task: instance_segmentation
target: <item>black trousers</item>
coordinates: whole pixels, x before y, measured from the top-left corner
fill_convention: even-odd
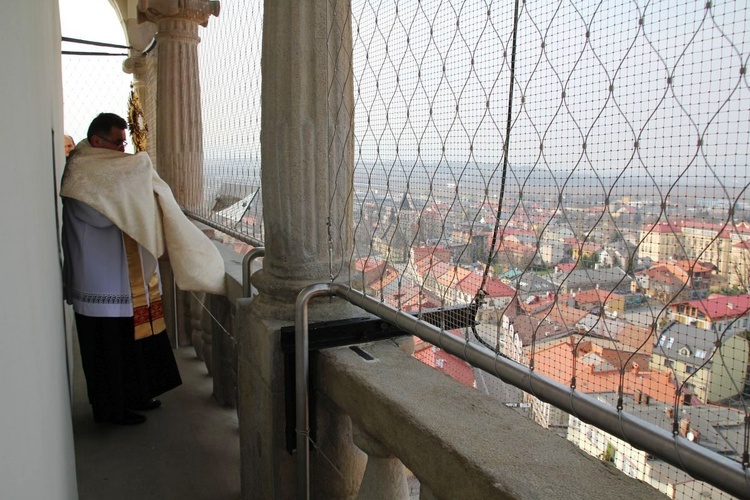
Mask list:
[[[88,397],[96,421],[116,420],[122,418],[128,401],[132,397],[128,392],[132,389],[128,379],[133,370],[134,323],[132,317],[116,318],[87,316],[75,313],[75,316],[83,369],[86,380]]]
[[[75,317],[79,340],[83,370],[86,379],[88,396],[96,422],[121,419],[125,410],[142,407],[148,400],[180,385],[181,380],[172,349],[165,331],[135,342],[133,317],[110,318],[85,316],[76,313]]]

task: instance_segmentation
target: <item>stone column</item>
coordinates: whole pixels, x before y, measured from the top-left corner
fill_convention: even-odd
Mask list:
[[[262,110],[261,131],[263,206],[266,254],[262,270],[252,277],[261,293],[261,303],[273,299],[285,310],[283,317],[293,317],[292,305],[299,290],[309,283],[328,282],[331,275],[330,256],[334,275],[348,264],[352,245],[353,113],[353,78],[351,64],[351,26],[348,2],[329,0],[298,1],[292,0],[265,0],[262,64]],[[329,256],[329,234],[332,252]]]
[[[207,26],[210,15],[219,16],[219,2],[206,0],[138,0],[139,20],[153,21],[157,26],[158,59],[157,70],[157,114],[159,118],[157,125],[157,166],[160,175],[171,187],[177,201],[182,207],[197,208],[203,201],[203,168],[202,121],[197,46],[199,42],[198,25]]]
[[[315,446],[311,446],[311,498],[326,499],[356,499],[358,494],[367,463],[367,456],[354,444],[353,433],[353,425],[350,417],[324,394],[317,390],[315,397],[316,404],[314,410],[316,421]]]
[[[367,464],[358,495],[358,500],[409,500],[409,493],[405,468],[399,459],[393,456],[391,452],[378,441],[354,426],[354,442],[368,457]]]
[[[212,365],[211,360],[204,359],[204,341],[207,336],[209,343],[211,338],[210,322],[208,328],[204,328],[204,311],[203,307],[206,302],[206,294],[202,292],[191,293],[189,301],[190,307],[191,343],[198,359],[205,362],[210,376],[212,373]]]
[[[328,282],[332,274],[346,276],[352,246],[353,94],[351,59],[352,41],[349,2],[332,0],[266,0],[264,6],[262,65],[262,107],[261,132],[263,209],[266,252],[263,269],[253,275],[253,284],[260,292],[244,309],[238,308],[238,314],[245,319],[239,338],[239,401],[243,498],[295,498],[295,458],[286,452],[284,382],[284,361],[280,350],[279,328],[293,324],[295,299],[299,291],[309,284]],[[311,322],[363,314],[342,301],[325,298],[313,302],[310,309]],[[342,475],[332,479],[351,483],[349,477],[358,474],[341,465]],[[328,457],[332,462],[340,464],[352,463],[348,458]],[[347,487],[343,485],[330,490],[345,491]]]
[[[438,497],[434,494],[430,488],[423,484],[420,484],[420,493],[419,500],[438,500]]]

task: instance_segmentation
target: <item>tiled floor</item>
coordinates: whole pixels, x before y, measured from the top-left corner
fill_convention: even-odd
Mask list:
[[[211,397],[212,382],[203,363],[197,359],[192,347],[182,347],[175,352],[184,385],[161,396],[163,407],[143,414],[148,415],[148,421],[141,425],[126,427],[94,423],[85,394],[85,382],[79,369],[75,373],[73,416],[79,496],[80,500],[215,500],[236,499],[240,498],[240,466],[237,410],[220,408]]]

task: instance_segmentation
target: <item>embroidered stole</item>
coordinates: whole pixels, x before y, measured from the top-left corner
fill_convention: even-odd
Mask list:
[[[134,316],[135,332],[135,340],[141,339],[164,332],[166,328],[163,313],[163,306],[159,286],[158,274],[155,270],[148,283],[148,295],[143,277],[143,270],[138,243],[129,236],[123,232],[128,268]]]

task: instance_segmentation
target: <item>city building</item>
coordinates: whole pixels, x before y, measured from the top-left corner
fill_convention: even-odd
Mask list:
[[[533,361],[535,370],[563,384],[575,383],[576,390],[589,393],[617,391],[620,386],[625,394],[641,393],[658,401],[673,402],[676,388],[675,382],[668,372],[655,370],[650,371],[643,369],[648,365],[649,355],[630,351],[629,355],[623,355],[623,345],[617,343],[592,339],[587,336],[574,335],[559,342],[541,345],[533,354],[528,353],[526,363]],[[556,429],[564,435],[569,424],[568,414],[531,395],[527,395],[527,399],[532,405],[532,413],[536,422],[546,428]]]
[[[572,258],[576,261],[590,262],[592,268],[594,263],[598,262],[599,254],[603,249],[603,245],[589,241],[583,242],[576,240],[571,246],[572,248]]]
[[[594,288],[568,294],[559,295],[559,300],[571,307],[583,310],[589,312],[594,312],[598,313],[603,308],[605,312],[613,317],[623,316],[625,309],[625,298],[623,295]]]
[[[744,382],[747,376],[749,347],[747,338],[733,332],[718,333],[673,321],[662,329],[653,348],[651,364],[652,369],[671,370],[678,382],[694,393],[701,402],[718,403],[741,393],[744,388]]]
[[[715,268],[712,264],[687,261],[680,261],[668,260],[656,264],[649,268],[636,273],[633,288],[637,291],[643,292],[649,297],[654,298],[665,304],[698,298],[706,297],[709,292],[712,278]]]
[[[655,458],[649,454],[571,415],[566,438],[588,454],[612,463],[620,470],[631,477],[648,483],[671,499],[680,500],[707,498],[719,500],[731,500],[735,498],[704,482],[696,480],[675,467]],[[679,435],[728,457],[738,459],[737,450],[742,448],[741,443],[744,431],[744,415],[736,409],[703,405],[680,406],[680,413],[677,418]],[[675,419],[673,409],[670,403],[646,397],[644,393],[626,393],[622,400],[623,409],[652,424],[671,432]],[[614,406],[619,404],[617,392],[599,392],[596,397],[604,403]]]
[[[639,256],[642,258],[647,258],[654,262],[667,260],[678,255],[678,248],[680,248],[680,228],[671,223],[663,222],[654,224],[646,225],[641,232],[640,238],[642,242],[639,248]]]
[[[557,241],[541,241],[539,247],[539,252],[542,262],[547,266],[553,266],[561,261],[565,258],[564,245]]]
[[[731,261],[729,272],[729,281],[731,286],[735,286],[747,292],[750,291],[750,242],[743,240],[732,245],[731,254]]]
[[[441,235],[466,239],[466,220],[500,189],[517,190],[498,202],[498,222],[539,231],[562,212],[573,235],[609,233],[604,197],[597,183],[617,158],[598,155],[595,137],[621,133],[603,120],[590,128],[589,154],[580,169],[567,159],[581,157],[579,135],[567,120],[596,116],[578,105],[556,115],[556,128],[571,131],[573,139],[525,145],[567,168],[592,171],[563,184],[537,174],[552,169],[540,164],[524,179],[524,159],[514,156],[507,182],[502,167],[503,130],[504,85],[469,88],[461,99],[451,81],[453,55],[429,48],[423,57],[438,54],[447,72],[425,59],[418,64],[382,65],[376,78],[360,68],[353,45],[362,43],[360,31],[384,21],[381,14],[354,12],[349,2],[282,0],[220,3],[207,0],[111,0],[107,2],[125,32],[123,66],[146,105],[143,119],[151,131],[149,155],[181,205],[199,224],[218,225],[209,210],[218,207],[205,180],[204,147],[216,146],[238,163],[255,154],[262,186],[263,215],[242,216],[240,226],[263,226],[259,233],[240,233],[235,226],[220,228],[248,239],[263,238],[263,268],[251,277],[258,294],[244,296],[250,281],[240,257],[223,247],[228,295],[199,298],[165,280],[165,298],[174,342],[191,349],[213,379],[203,399],[236,408],[239,424],[230,437],[240,454],[241,498],[305,498],[305,485],[314,498],[406,498],[406,467],[420,483],[422,498],[536,498],[553,492],[561,498],[655,499],[657,492],[583,455],[571,444],[555,439],[501,404],[470,388],[469,365],[457,363],[464,385],[415,360],[410,337],[319,350],[310,357],[310,405],[296,415],[312,418],[302,426],[291,424],[290,354],[278,340],[295,324],[295,299],[313,284],[321,290],[362,284],[374,309],[395,303],[408,313],[467,299],[477,280],[452,262],[430,266],[419,283],[408,274],[411,247],[438,245]],[[78,498],[71,395],[70,367],[75,363],[70,311],[62,303],[59,251],[59,183],[64,163],[60,14],[57,0],[6,3],[1,23],[5,41],[2,103],[8,119],[2,134],[3,251],[3,342],[0,383],[4,404],[0,422],[0,492],[4,498]],[[574,342],[564,346],[586,373],[613,372],[623,351],[632,355],[626,387],[641,390],[635,371],[643,353],[625,349],[626,342],[580,332],[579,326],[560,325]],[[215,461],[213,455],[198,453],[159,464],[140,456],[138,473],[111,469],[104,483],[136,489],[122,494],[131,499],[156,494],[141,477],[186,463]],[[455,31],[450,7],[408,33],[394,33],[384,48],[368,43],[367,66],[405,40],[407,50]],[[310,322],[358,327],[362,312],[351,299],[318,296],[309,303]],[[606,93],[609,76],[590,74],[567,81],[566,93],[594,111],[608,107]],[[589,25],[562,3],[544,40],[562,51],[570,39],[588,37]],[[423,88],[408,105],[396,104],[379,113],[391,68],[396,72],[396,88],[412,78]],[[423,174],[402,184],[367,180],[367,193],[354,187],[355,162],[376,162],[386,176]],[[507,265],[526,270],[517,280],[532,293],[544,279],[527,268],[530,245],[509,241]],[[551,321],[537,318],[529,326],[551,342],[533,342],[519,352],[528,359],[563,342]],[[487,49],[477,52],[475,74],[505,78],[509,66]],[[219,61],[221,104],[202,95],[204,63]],[[564,103],[565,93],[554,91],[537,100],[517,92],[530,116]],[[478,11],[479,27],[489,19],[507,25],[513,10],[503,3]],[[478,182],[470,197],[460,192],[457,162],[474,169]],[[220,48],[209,54],[197,50],[214,28],[228,27]],[[660,148],[671,130],[639,135],[641,152]],[[452,366],[451,359],[429,346],[418,350],[435,369]],[[638,67],[654,64],[656,81],[666,81],[657,50],[643,52]],[[362,102],[357,81],[364,72],[378,90],[372,103]],[[463,110],[476,104],[483,128],[456,120],[459,101]],[[489,47],[509,45],[507,28],[484,31]],[[256,92],[251,99],[225,91],[231,82]],[[537,408],[537,418],[553,427],[561,420]],[[310,446],[312,469],[294,463]],[[155,435],[124,428],[134,442]],[[421,135],[418,113],[429,114],[428,131]],[[517,41],[539,47],[540,37],[521,35]],[[593,34],[620,36],[618,23]],[[393,125],[403,110],[406,124],[399,133]],[[504,287],[494,298],[496,306],[509,299]],[[108,465],[110,452],[87,457]],[[244,17],[231,18],[226,11],[239,6]],[[381,261],[354,261],[369,252]],[[457,54],[467,69],[476,59]],[[722,91],[721,80],[700,81]],[[653,164],[644,153],[639,161],[649,170]],[[249,38],[258,42],[251,50],[240,44]],[[393,134],[378,131],[380,117]],[[631,132],[654,126],[635,122]],[[643,98],[646,108],[663,105]],[[593,55],[591,44],[585,44],[586,59]],[[553,124],[537,120],[540,131]],[[189,441],[202,431],[180,437]],[[105,84],[92,77],[92,87]],[[583,377],[579,385],[596,383]]]
[[[641,232],[642,243],[639,250],[640,257],[662,262],[670,259],[685,260],[692,260],[699,259],[713,264],[722,275],[728,275],[731,269],[733,241],[729,229],[723,225],[709,223],[693,220],[678,220],[680,221],[661,222],[644,226]]]
[[[717,334],[734,333],[744,331],[750,328],[750,294],[732,296],[719,294],[712,294],[706,298],[680,302],[670,303],[669,308],[671,319],[686,325],[692,325],[705,330],[710,330]]]

